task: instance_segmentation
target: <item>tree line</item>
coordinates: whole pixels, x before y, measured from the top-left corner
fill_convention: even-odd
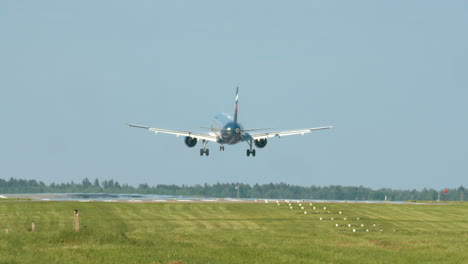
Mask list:
[[[257,184],[253,185],[237,183],[226,183],[187,185],[171,185],[159,184],[155,186],[150,186],[147,184],[141,184],[136,187],[126,184],[120,184],[118,181],[110,180],[99,181],[98,178],[91,182],[87,177],[80,182],[59,183],[61,184],[52,183],[48,185],[41,181],[11,178],[7,180],[0,178],[0,194],[17,193],[90,193],[151,194],[177,196],[184,196],[230,198],[236,198],[238,194],[240,198],[294,199],[352,200],[381,200],[400,201],[417,200],[434,201],[438,200],[440,195],[440,200],[458,201],[468,199],[468,191],[463,186],[453,189],[448,189],[448,193],[444,193],[444,189],[438,190],[425,188],[421,190],[396,190],[387,188],[373,189],[361,186],[357,187],[349,186],[332,185],[323,187],[319,186],[301,186],[282,183]]]

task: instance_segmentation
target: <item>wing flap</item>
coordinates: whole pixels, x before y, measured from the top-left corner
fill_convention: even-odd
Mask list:
[[[141,128],[149,130],[154,132],[157,133],[169,134],[179,136],[187,136],[199,139],[216,142],[216,136],[213,134],[206,134],[193,132],[163,129],[150,127],[137,125],[131,124],[127,124],[131,127]]]
[[[331,126],[328,126],[324,127],[320,127],[304,129],[294,130],[290,130],[274,132],[270,132],[254,134],[250,135],[253,140],[268,138],[295,135],[303,135],[318,130],[329,129],[333,127]]]

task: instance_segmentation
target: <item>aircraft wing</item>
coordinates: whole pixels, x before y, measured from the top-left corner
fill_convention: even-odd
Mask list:
[[[199,133],[184,131],[171,130],[156,128],[131,124],[127,124],[131,127],[141,128],[149,130],[155,132],[156,134],[159,133],[170,134],[178,136],[188,136],[190,137],[199,139],[204,140],[216,142],[216,136],[213,132],[213,134],[207,134]]]
[[[274,137],[278,137],[294,135],[302,135],[318,130],[329,129],[333,127],[331,126],[327,126],[325,127],[321,127],[304,129],[294,130],[290,130],[274,132],[270,132],[254,134],[250,134],[250,136],[253,140],[269,138]]]

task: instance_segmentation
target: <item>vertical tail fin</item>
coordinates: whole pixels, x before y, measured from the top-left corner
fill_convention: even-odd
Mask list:
[[[239,89],[237,86],[236,93],[235,105],[234,114],[234,123],[237,124],[238,110],[238,93]]]

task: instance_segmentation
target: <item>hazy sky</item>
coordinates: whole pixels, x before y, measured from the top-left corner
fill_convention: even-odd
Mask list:
[[[86,178],[113,179],[130,184],[197,184],[223,182],[261,183],[280,182],[303,185],[345,185],[412,189],[468,186],[468,1],[322,1],[0,1],[0,178],[22,178],[61,183]],[[331,125],[336,128],[306,135],[271,139],[265,149],[257,150],[256,158],[246,157],[247,143],[230,146],[220,153],[216,144],[210,143],[210,157],[199,157],[199,147],[188,149],[181,138],[127,127],[126,122],[179,130],[203,131],[200,127],[210,126],[212,117],[221,112],[232,113],[236,86],[240,88],[239,121],[247,128],[263,128],[292,129]]]

